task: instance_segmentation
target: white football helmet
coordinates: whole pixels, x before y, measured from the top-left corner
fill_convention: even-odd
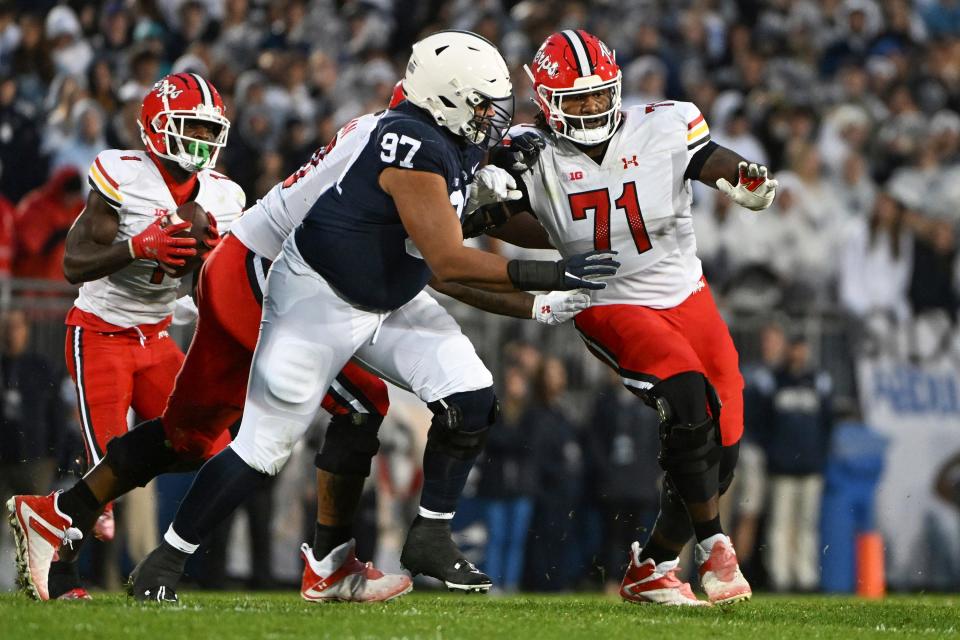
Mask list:
[[[403,87],[408,101],[428,112],[438,124],[476,145],[493,146],[502,139],[510,125],[513,113],[513,93],[508,67],[496,47],[482,36],[466,31],[449,30],[433,34],[414,44],[403,81]]]

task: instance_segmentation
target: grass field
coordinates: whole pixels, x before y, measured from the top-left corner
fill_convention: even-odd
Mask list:
[[[563,596],[471,597],[419,592],[390,603],[378,605],[307,604],[294,594],[183,593],[180,606],[137,605],[120,595],[99,595],[94,602],[36,603],[19,594],[0,594],[0,640],[95,639],[148,637],[163,640],[222,638],[304,639],[401,638],[495,639],[500,638],[661,638],[671,640],[734,638],[738,640],[786,638],[960,637],[960,597],[930,596],[899,596],[880,601],[861,601],[849,598],[758,596],[751,602],[724,609],[681,610],[631,605],[599,596]]]

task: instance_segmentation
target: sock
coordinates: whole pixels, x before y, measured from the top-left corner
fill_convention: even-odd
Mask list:
[[[312,551],[315,559],[319,561],[328,555],[335,548],[350,540],[352,536],[353,529],[352,525],[338,526],[331,526],[323,525],[318,522],[315,525],[315,531],[314,542]]]
[[[171,528],[183,542],[189,545],[197,545],[234,511],[238,505],[242,502],[265,481],[268,476],[252,468],[238,456],[232,447],[228,447],[212,458],[201,468],[178,510]]]
[[[85,535],[91,530],[101,510],[102,506],[94,495],[85,481],[81,479],[71,488],[58,495],[57,500],[57,508],[71,518],[73,526],[80,530]]]
[[[647,559],[652,559],[657,566],[663,562],[677,559],[678,553],[675,549],[671,549],[660,545],[650,539],[642,549],[640,555],[641,563]]]
[[[697,540],[702,541],[712,536],[723,533],[719,515],[711,520],[703,522],[694,522],[693,526]]]
[[[55,599],[64,594],[72,590],[81,586],[78,564],[76,562],[54,561],[50,567],[48,575],[48,590],[50,599]]]
[[[476,455],[465,460],[456,458],[434,448],[428,443],[423,459],[423,474],[424,482],[420,503],[420,515],[426,518],[450,519],[456,510],[457,504],[475,460]]]

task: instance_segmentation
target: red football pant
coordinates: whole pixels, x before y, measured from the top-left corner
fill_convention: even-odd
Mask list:
[[[681,373],[693,371],[702,373],[714,387],[721,401],[720,426],[723,446],[738,442],[743,432],[743,381],[738,364],[738,355],[728,329],[717,308],[711,292],[705,281],[701,280],[702,286],[679,305],[669,309],[656,309],[635,305],[609,305],[590,307],[575,316],[575,324],[590,351],[603,361],[617,370],[627,386],[636,391],[643,392],[662,380]]]
[[[167,437],[177,451],[191,458],[209,458],[221,450],[231,441],[230,428],[241,419],[252,357],[258,336],[262,309],[262,293],[270,263],[252,252],[234,236],[228,236],[212,251],[201,269],[196,295],[199,316],[192,341],[162,417]],[[387,390],[383,381],[351,362],[340,372],[321,405],[331,414],[343,414],[356,411],[385,415],[389,405]]]
[[[88,463],[91,467],[103,457],[108,441],[128,431],[128,411],[132,407],[140,420],[154,419],[161,415],[167,397],[173,388],[176,375],[185,356],[164,330],[142,339],[134,330],[106,333],[78,326],[67,326],[65,357],[69,372],[77,387],[79,411]]]

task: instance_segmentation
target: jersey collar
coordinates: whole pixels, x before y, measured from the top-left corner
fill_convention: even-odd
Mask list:
[[[174,178],[163,165],[163,164],[153,153],[146,152],[160,173],[175,203],[180,206],[189,201],[196,190],[198,182],[198,178],[196,173],[191,173],[189,178],[185,182],[179,183]]]

